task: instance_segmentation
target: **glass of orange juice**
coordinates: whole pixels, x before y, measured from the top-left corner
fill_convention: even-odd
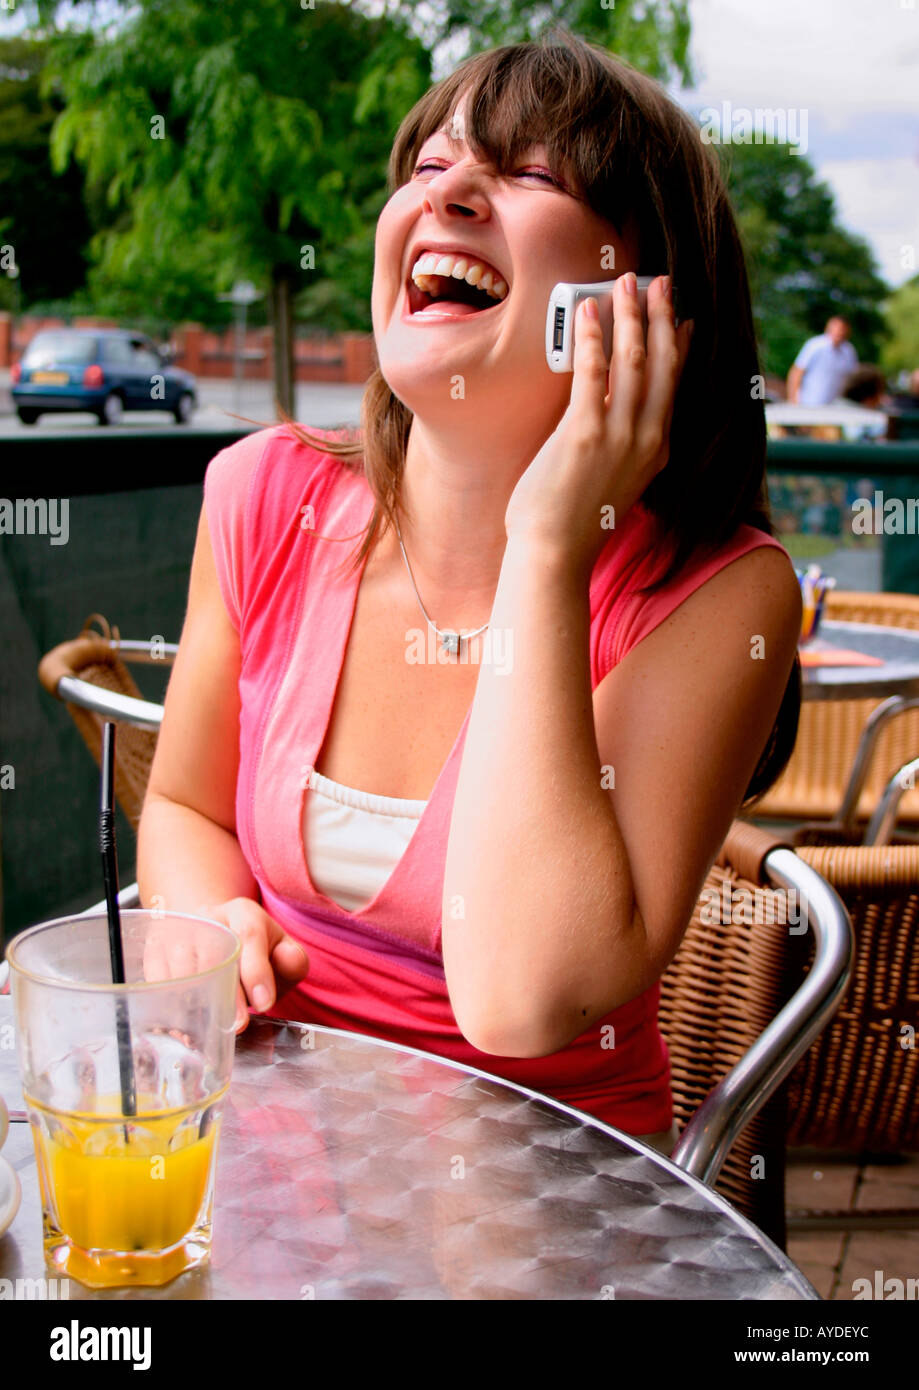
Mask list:
[[[129,910],[121,912],[125,984],[112,984],[107,920],[104,914],[64,918],[35,926],[14,938],[8,948],[20,1070],[35,1146],[41,1188],[45,1253],[55,1270],[94,1288],[161,1285],[209,1259],[218,1135],[232,1067],[240,944],[230,928],[196,917],[159,911]]]

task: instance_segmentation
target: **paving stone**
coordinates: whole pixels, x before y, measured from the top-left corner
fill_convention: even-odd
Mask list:
[[[805,1264],[833,1271],[838,1267],[842,1258],[845,1232],[841,1231],[815,1231],[797,1232],[793,1231],[788,1234],[787,1245],[787,1252],[789,1256],[798,1267],[805,1271]]]
[[[875,1284],[875,1271],[881,1271],[881,1280],[893,1278],[919,1280],[919,1230],[890,1230],[852,1232],[849,1237],[842,1266],[836,1298],[842,1300],[854,1300],[853,1282],[857,1279],[866,1278]]]
[[[798,1162],[788,1165],[786,1172],[786,1208],[827,1209],[847,1209],[852,1205],[859,1168],[853,1163],[829,1163],[819,1158],[812,1162]]]

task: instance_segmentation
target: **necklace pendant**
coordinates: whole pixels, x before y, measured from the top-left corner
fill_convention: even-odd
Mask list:
[[[459,653],[460,635],[456,632],[449,632],[445,631],[441,635],[442,646],[445,651],[452,653]]]

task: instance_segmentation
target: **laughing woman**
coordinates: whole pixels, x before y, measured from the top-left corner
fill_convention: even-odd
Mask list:
[[[142,899],[219,918],[242,936],[240,1028],[253,1010],[388,1038],[507,1077],[671,1150],[673,1138],[668,1056],[656,1022],[660,978],[677,949],[708,871],[738,809],[776,780],[794,744],[800,697],[798,584],[788,555],[772,537],[764,486],[765,434],[750,302],[740,243],[713,152],[659,86],[600,48],[558,30],[551,40],[503,47],[471,58],[419,100],[397,131],[376,239],[371,315],[378,358],[356,436],[311,433],[289,421],[247,436],[210,461],[182,633],[140,828],[138,874]],[[553,373],[546,363],[543,323],[555,282],[615,280],[612,362],[606,362],[598,318],[579,310],[573,376]],[[645,339],[634,274],[652,275]],[[673,284],[686,322],[675,325]]]

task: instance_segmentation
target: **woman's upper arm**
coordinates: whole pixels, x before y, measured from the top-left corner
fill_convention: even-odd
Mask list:
[[[228,615],[220,589],[205,509],[202,505],[191,571],[187,611],[177,654],[166,694],[164,716],[158,738],[148,786],[150,796],[161,796],[188,806],[235,833],[235,804],[239,757],[239,681],[241,657],[239,636]]]
[[[705,582],[609,672],[594,692],[594,716],[601,766],[613,768],[609,792],[628,855],[638,911],[644,924],[654,980],[660,977],[676,950],[708,872],[738,810],[772,728],[792,666],[800,628],[800,591],[789,558],[773,547],[761,547],[738,558]]]

